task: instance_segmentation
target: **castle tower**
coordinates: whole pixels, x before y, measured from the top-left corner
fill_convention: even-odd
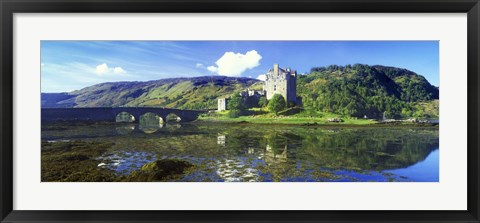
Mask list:
[[[289,68],[284,69],[280,68],[278,64],[274,64],[273,69],[271,69],[267,72],[264,87],[266,93],[266,97],[268,100],[272,98],[274,94],[281,94],[286,100],[287,104],[292,103],[296,104],[296,79],[297,75],[296,71]]]

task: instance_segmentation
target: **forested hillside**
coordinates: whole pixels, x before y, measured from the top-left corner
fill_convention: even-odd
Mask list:
[[[430,110],[427,115],[421,105],[433,103],[439,98],[439,91],[437,87],[431,85],[424,77],[409,70],[391,67],[377,66],[372,66],[357,64],[356,65],[320,67],[312,68],[310,74],[300,76],[297,81],[297,94],[301,96],[303,100],[303,106],[307,109],[329,112],[360,117],[383,117],[384,113],[387,118],[412,117],[434,116],[438,115],[438,109],[435,113]]]

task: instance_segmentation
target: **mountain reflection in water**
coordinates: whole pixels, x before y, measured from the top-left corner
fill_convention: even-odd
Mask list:
[[[193,164],[194,168],[175,181],[215,182],[220,181],[239,182],[290,181],[288,182],[345,181],[401,181],[438,182],[438,166],[439,140],[438,129],[430,127],[317,127],[243,124],[181,123],[163,123],[155,119],[151,122],[106,124],[86,124],[60,123],[42,125],[42,141],[72,140],[110,142],[115,145],[104,154],[98,157],[98,168],[104,168],[120,175],[129,174],[143,165],[154,160],[172,158],[184,160]]]

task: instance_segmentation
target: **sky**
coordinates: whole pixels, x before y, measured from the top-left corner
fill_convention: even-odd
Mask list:
[[[216,75],[257,78],[261,79],[265,73],[277,63],[283,68],[289,67],[301,74],[309,72],[312,67],[335,65],[360,64],[391,66],[408,69],[422,75],[433,85],[439,86],[439,41],[41,41],[41,92],[69,92],[100,83],[122,81],[144,81],[168,78]]]

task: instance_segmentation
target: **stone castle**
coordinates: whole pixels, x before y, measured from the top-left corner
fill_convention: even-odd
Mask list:
[[[264,84],[263,91],[256,91],[248,89],[240,93],[240,96],[245,99],[254,98],[258,98],[261,96],[265,95],[268,101],[276,94],[281,94],[285,99],[288,105],[293,105],[301,103],[297,100],[296,91],[296,81],[297,75],[296,71],[289,68],[280,68],[278,64],[274,64],[273,69],[268,70]],[[218,98],[218,111],[228,110],[228,102],[229,98]]]
[[[296,87],[296,81],[297,75],[296,71],[289,68],[284,69],[280,68],[278,64],[274,64],[274,67],[268,71],[266,75],[266,79],[264,85],[264,90],[266,93],[266,97],[269,101],[275,94],[281,94],[285,99],[288,104],[297,104]]]

